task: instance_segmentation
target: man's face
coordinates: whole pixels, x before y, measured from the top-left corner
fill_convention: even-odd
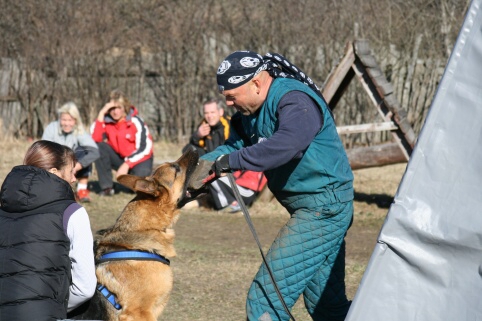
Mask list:
[[[210,102],[212,103],[205,104],[203,108],[204,116],[204,118],[206,121],[210,126],[214,126],[219,123],[220,119],[220,117],[224,115],[223,114],[224,111],[221,107],[219,110],[216,102]]]
[[[258,110],[262,103],[259,99],[259,97],[256,92],[256,87],[252,81],[250,81],[245,84],[239,87],[232,89],[223,91],[222,93],[225,97],[227,106],[231,106],[242,113],[244,115],[249,115],[253,114]]]

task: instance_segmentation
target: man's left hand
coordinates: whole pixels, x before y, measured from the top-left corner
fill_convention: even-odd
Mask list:
[[[224,173],[231,172],[231,169],[229,165],[229,155],[227,154],[223,154],[225,155],[220,155],[215,161],[213,165],[212,169],[216,176],[217,177],[221,177],[221,174]]]

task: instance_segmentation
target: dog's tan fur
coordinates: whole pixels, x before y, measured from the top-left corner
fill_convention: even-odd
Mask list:
[[[193,152],[188,152],[175,162],[161,164],[150,177],[144,178],[128,175],[123,175],[118,178],[119,182],[135,191],[137,195],[133,200],[129,202],[117,220],[114,226],[104,231],[100,238],[96,242],[96,260],[104,253],[122,250],[141,250],[159,254],[167,258],[171,258],[176,255],[173,243],[175,234],[173,227],[180,214],[179,208],[184,197],[190,174],[194,169],[198,160],[197,154]],[[96,272],[98,282],[106,287],[116,295],[118,303],[122,306],[122,310],[116,310],[108,303],[108,320],[139,320],[156,321],[166,305],[173,285],[173,276],[170,266],[157,261],[139,260],[123,260],[121,261],[111,261],[97,265]]]

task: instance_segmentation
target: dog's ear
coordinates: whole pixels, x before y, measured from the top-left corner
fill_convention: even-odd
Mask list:
[[[151,195],[155,197],[159,196],[159,192],[156,183],[152,179],[146,178],[141,177],[128,174],[118,176],[117,180],[118,182],[134,191],[142,192]]]
[[[135,184],[138,179],[142,179],[140,177],[128,174],[123,174],[125,175],[119,175],[121,176],[117,177],[117,181],[123,185],[133,190],[134,190]]]
[[[132,188],[136,191],[142,192],[151,195],[155,197],[158,197],[160,193],[158,189],[158,184],[157,184],[151,179],[146,179],[138,178],[135,182],[134,188]]]

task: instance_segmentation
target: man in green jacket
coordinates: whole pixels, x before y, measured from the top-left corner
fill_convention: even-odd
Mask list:
[[[219,176],[226,172],[242,169],[264,172],[268,180],[268,186],[276,198],[290,212],[290,219],[280,231],[267,254],[267,261],[273,273],[287,306],[291,309],[302,293],[306,308],[314,320],[344,320],[350,305],[345,293],[344,273],[345,265],[345,249],[344,238],[352,220],[353,212],[353,175],[344,149],[336,130],[332,115],[318,88],[302,71],[279,54],[268,54],[264,57],[252,51],[236,51],[224,59],[217,71],[217,80],[220,93],[225,97],[227,106],[235,107],[237,112],[232,118],[230,127],[234,128],[225,144],[201,158],[207,161],[213,161],[213,171]],[[274,320],[289,320],[289,315],[285,312],[272,284],[264,264],[262,264],[249,290],[247,301],[247,320],[269,321]]]

